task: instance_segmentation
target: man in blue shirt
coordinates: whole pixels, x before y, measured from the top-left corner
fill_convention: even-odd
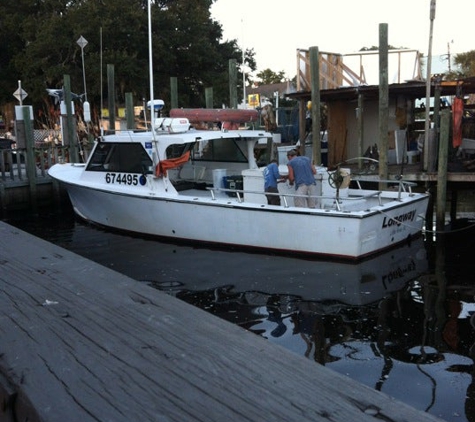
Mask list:
[[[315,177],[316,171],[315,166],[312,165],[310,159],[304,156],[297,156],[296,150],[292,150],[288,152],[287,157],[289,160],[288,165],[289,173],[288,177],[290,185],[296,184],[296,192],[298,196],[294,197],[294,205],[297,207],[301,207],[316,208],[317,197],[316,199],[317,191]]]
[[[264,170],[264,184],[265,192],[272,193],[274,194],[266,195],[267,199],[269,205],[279,205],[281,204],[279,195],[272,195],[278,193],[278,183],[281,181],[280,178],[281,177],[278,170],[277,160],[272,160],[267,166]]]

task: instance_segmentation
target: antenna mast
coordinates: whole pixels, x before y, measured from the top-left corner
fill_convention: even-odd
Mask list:
[[[151,0],[148,0],[148,24],[149,46],[149,64],[150,94],[150,98],[151,130],[155,139],[155,129],[154,124],[155,126],[154,111],[154,97],[153,74],[153,63],[152,58],[153,60],[152,43],[152,33],[151,10]]]

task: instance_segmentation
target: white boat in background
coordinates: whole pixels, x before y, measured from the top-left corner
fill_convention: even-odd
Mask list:
[[[258,167],[254,154],[256,145],[272,142],[272,133],[258,130],[191,130],[188,118],[157,118],[152,131],[144,132],[127,131],[102,137],[96,142],[87,163],[55,164],[49,171],[49,175],[63,184],[67,190],[75,211],[82,218],[103,226],[141,234],[189,241],[257,249],[266,252],[318,255],[347,259],[360,259],[396,245],[421,232],[429,198],[428,194],[412,192],[410,183],[398,181],[387,190],[363,189],[351,185],[349,170],[341,169],[331,172],[321,166],[317,168],[316,183],[319,190],[318,201],[319,205],[316,209],[298,208],[293,205],[295,190],[283,182],[279,188],[282,206],[268,205],[264,193],[263,168]]]

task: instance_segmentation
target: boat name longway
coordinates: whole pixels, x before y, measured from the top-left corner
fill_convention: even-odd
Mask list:
[[[397,226],[401,225],[401,223],[410,221],[411,223],[414,219],[416,214],[416,210],[415,209],[413,210],[405,213],[394,217],[389,217],[385,216],[383,220],[382,227],[383,228],[387,228],[395,225]]]

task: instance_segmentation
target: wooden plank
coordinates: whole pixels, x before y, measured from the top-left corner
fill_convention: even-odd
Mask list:
[[[271,343],[262,338],[159,291],[0,222],[0,400],[0,421],[58,422],[123,421],[312,421],[434,421],[438,419],[426,413],[420,412],[385,395]]]
[[[347,159],[347,129],[345,109],[342,102],[327,103],[328,117],[328,165],[331,167]]]

